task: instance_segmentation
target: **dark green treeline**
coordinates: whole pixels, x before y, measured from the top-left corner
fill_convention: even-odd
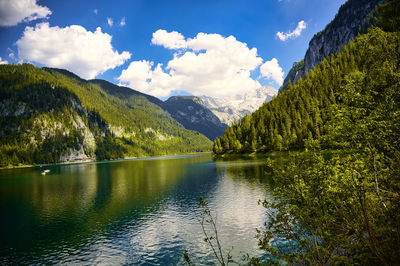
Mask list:
[[[399,66],[399,33],[390,31],[398,30],[393,25],[395,18],[391,17],[381,22],[386,32],[378,28],[370,29],[367,34],[360,35],[343,48],[340,53],[332,55],[299,80],[294,86],[290,85],[288,90],[281,93],[276,98],[262,106],[250,116],[245,116],[242,120],[238,121],[224,132],[223,136],[215,140],[213,150],[215,154],[265,152],[271,151],[296,150],[304,148],[304,141],[311,138],[320,140],[322,147],[335,149],[336,145],[330,136],[333,129],[330,122],[336,117],[331,107],[340,103],[344,92],[344,86],[356,75],[366,76],[366,85],[386,87],[391,86],[396,80],[382,80],[378,77],[398,70],[392,66]],[[390,13],[390,9],[386,9],[380,12]],[[370,90],[363,93],[375,93]],[[382,84],[375,84],[381,80]]]

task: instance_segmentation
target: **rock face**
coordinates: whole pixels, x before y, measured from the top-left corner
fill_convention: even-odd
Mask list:
[[[299,62],[294,62],[292,67],[284,80],[284,82],[280,89],[281,92],[282,88],[288,88],[290,81],[293,85],[297,80],[299,80],[304,73],[304,59]]]
[[[343,46],[356,37],[358,33],[365,31],[369,23],[370,14],[374,11],[375,6],[386,1],[382,0],[349,0],[341,6],[334,19],[321,31],[314,36],[309,43],[309,47],[306,52],[304,59],[304,64],[300,65],[295,63],[285,79],[284,82],[279,91],[283,91],[286,90],[290,79],[293,85],[306,73],[307,73],[331,54],[339,52]]]
[[[218,98],[214,98],[209,96],[201,96],[202,103],[205,107],[209,109],[224,123],[230,125],[236,120],[238,120],[245,116],[245,114],[250,114],[256,110],[264,103],[269,101],[277,95],[277,90],[271,87],[262,87],[256,90],[248,92],[242,95],[238,95],[222,99]]]
[[[90,118],[91,114],[86,110],[78,100],[65,93],[55,93],[60,101],[56,104],[60,104],[57,109],[50,99],[46,99],[50,106],[50,110],[47,110],[45,105],[37,109],[35,100],[27,101],[23,98],[18,101],[14,98],[9,98],[0,102],[0,120],[14,122],[2,123],[0,131],[0,139],[3,141],[11,136],[18,136],[18,140],[25,143],[25,147],[30,150],[48,149],[52,146],[51,152],[54,158],[47,158],[44,152],[35,152],[33,156],[39,161],[54,160],[61,162],[67,162],[83,160],[93,160],[95,156],[96,142],[93,132],[94,126]],[[98,132],[104,132],[105,128],[97,127]],[[53,93],[48,90],[47,95]],[[25,121],[20,124],[19,121]],[[33,97],[27,98],[32,99]]]
[[[210,140],[214,140],[216,137],[220,137],[228,125],[221,123],[220,119],[208,109],[204,106],[203,102],[199,97],[193,96],[171,96],[168,100],[164,102],[162,106],[166,113],[183,125],[186,129],[198,131],[210,139]]]
[[[81,79],[74,74],[65,70],[48,68],[41,69],[29,64],[20,65],[0,65],[0,166],[24,164],[32,164],[53,163],[84,160],[100,160],[142,156],[172,154],[188,152],[209,151],[211,146],[211,141],[205,136],[193,131],[185,129],[180,123],[166,114],[162,107],[164,102],[154,97],[100,80],[89,81]],[[217,119],[211,112],[207,110],[213,119]]]

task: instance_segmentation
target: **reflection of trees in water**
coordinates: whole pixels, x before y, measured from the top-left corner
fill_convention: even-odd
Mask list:
[[[245,159],[230,161],[217,160],[217,171],[224,174],[236,182],[245,182],[250,185],[259,187],[261,183],[269,186],[273,186],[273,179],[269,178],[268,171],[265,160],[263,159],[249,159]]]
[[[7,182],[4,178],[0,188],[1,198],[1,205],[14,207],[1,208],[1,212],[8,214],[2,217],[2,228],[7,228],[7,234],[2,234],[1,246],[14,247],[14,251],[30,249],[30,250],[55,249],[58,241],[63,241],[62,245],[74,247],[78,241],[83,246],[85,241],[83,236],[98,233],[108,228],[109,224],[125,216],[125,220],[130,220],[149,211],[149,206],[156,209],[158,203],[165,193],[169,189],[180,179],[185,176],[186,169],[185,165],[210,160],[210,157],[200,157],[179,158],[178,159],[138,160],[93,164],[51,166],[51,174],[44,176],[40,175],[40,169],[33,168],[15,172],[19,176],[11,176],[6,178],[18,178],[18,182]]]
[[[217,169],[215,163],[210,160],[205,162],[185,165],[185,173],[183,178],[178,181],[174,189],[169,192],[171,199],[173,196],[173,202],[176,207],[183,212],[187,212],[189,210],[196,210],[199,206],[198,198],[206,198],[208,194],[213,194],[217,188],[218,178],[218,174]]]
[[[106,205],[109,200],[111,196],[112,188],[112,184],[111,169],[104,164],[99,164],[101,165],[97,165],[97,184],[96,195],[94,201],[94,206],[96,209],[100,209],[105,205]]]

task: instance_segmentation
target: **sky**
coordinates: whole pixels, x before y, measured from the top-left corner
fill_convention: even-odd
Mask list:
[[[301,60],[304,56],[312,36],[324,28],[333,18],[345,0],[141,0],[115,0],[111,1],[67,0],[0,0],[0,63],[19,64],[23,62],[30,63],[40,67],[45,66],[66,69],[86,79],[100,78],[164,99],[172,95],[204,95],[223,98],[257,89],[263,86],[271,86],[278,89],[294,62]]]

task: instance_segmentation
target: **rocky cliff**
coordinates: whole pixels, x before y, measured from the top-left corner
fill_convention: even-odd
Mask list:
[[[307,73],[331,54],[339,52],[343,46],[356,37],[358,33],[363,32],[372,22],[371,17],[376,5],[385,2],[384,0],[349,0],[342,5],[335,17],[325,28],[314,36],[309,43],[309,46],[306,52],[303,65],[294,64],[284,81],[284,82],[279,91],[286,90],[290,80],[294,84],[306,73]]]
[[[215,98],[208,96],[201,96],[202,103],[205,107],[209,109],[224,123],[231,125],[235,120],[239,120],[247,114],[250,114],[256,110],[264,103],[269,101],[277,95],[277,90],[271,87],[266,86],[258,88],[257,90],[247,92],[242,95],[236,95],[229,97],[221,99],[222,98]]]
[[[210,140],[214,140],[216,137],[220,137],[223,133],[227,126],[226,124],[222,123],[219,118],[208,109],[204,106],[203,102],[199,97],[193,96],[172,96],[166,101],[162,105],[164,110],[173,118],[183,125],[186,129],[193,130],[197,131],[208,137]]]
[[[197,132],[188,130],[166,113],[159,105],[163,102],[151,96],[101,80],[87,81],[66,70],[46,68],[41,69],[28,64],[20,65],[0,65],[0,167],[5,166],[23,164],[35,164],[65,162],[84,160],[99,160],[143,156],[173,154],[206,151],[211,149],[211,141],[203,135]]]

